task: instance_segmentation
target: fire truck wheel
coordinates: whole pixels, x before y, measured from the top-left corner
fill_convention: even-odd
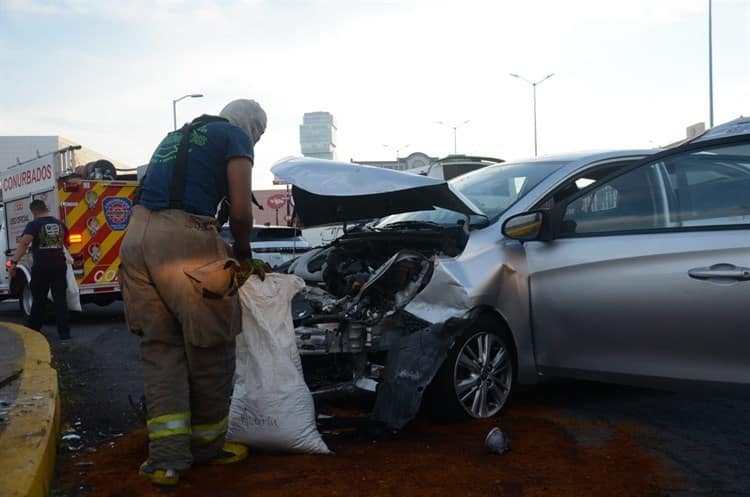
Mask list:
[[[19,294],[19,305],[20,309],[26,320],[30,319],[31,314],[31,310],[33,299],[31,289],[25,275],[20,275],[18,296]]]

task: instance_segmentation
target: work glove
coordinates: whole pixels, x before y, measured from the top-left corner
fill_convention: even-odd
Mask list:
[[[264,281],[266,273],[271,271],[270,266],[265,262],[259,259],[254,259],[250,258],[239,261],[240,267],[237,274],[238,283],[240,287],[252,275],[256,275],[263,281]]]

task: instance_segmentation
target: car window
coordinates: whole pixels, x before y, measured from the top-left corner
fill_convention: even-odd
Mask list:
[[[621,168],[634,163],[638,159],[629,159],[610,163],[591,168],[566,181],[543,199],[535,208],[538,209],[550,209],[556,205],[562,203],[567,199],[572,197],[580,191],[609,176]]]
[[[744,145],[681,154],[639,167],[590,189],[581,196],[575,197],[564,209],[560,236],[568,236],[662,229],[679,229],[740,224],[750,224],[750,148]]]
[[[666,160],[663,164],[667,174],[667,183],[672,202],[672,207],[676,227],[702,227],[741,224],[750,224],[750,148],[746,145],[739,146],[724,147],[698,153],[680,155]]]
[[[592,234],[610,232],[618,232],[635,230],[639,231],[663,227],[665,218],[662,206],[663,191],[658,184],[658,172],[656,164],[645,167],[640,167],[592,189],[589,193],[577,198],[566,206],[561,231],[561,235]]]
[[[442,165],[443,171],[443,175],[444,179],[448,180],[478,169],[482,168],[487,166],[489,164],[483,163],[471,163],[453,164],[447,163]]]

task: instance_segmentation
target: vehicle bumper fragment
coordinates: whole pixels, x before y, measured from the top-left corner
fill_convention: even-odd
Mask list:
[[[403,336],[395,346],[388,352],[383,379],[378,386],[376,402],[370,418],[392,431],[401,429],[418,414],[424,392],[442,365],[456,339],[473,318],[453,318],[444,323],[434,324],[411,334]]]

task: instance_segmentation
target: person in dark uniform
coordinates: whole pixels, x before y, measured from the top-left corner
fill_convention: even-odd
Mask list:
[[[251,260],[250,237],[252,226],[251,199],[251,173],[254,157],[254,148],[266,128],[266,114],[254,100],[240,99],[229,103],[218,116],[201,116],[163,139],[152,156],[120,251],[120,279],[128,327],[140,337],[148,418],[149,456],[138,472],[158,485],[173,486],[193,464],[225,464],[239,461],[247,457],[247,447],[225,442],[235,363],[234,340],[240,329],[240,310],[237,295],[233,290],[234,270],[226,264],[231,256],[244,269],[263,272],[262,261]],[[229,202],[229,223],[235,242],[233,249],[219,236],[220,222],[216,219],[217,208],[225,199]]]
[[[44,320],[47,296],[50,290],[55,304],[55,314],[58,333],[61,340],[70,339],[69,313],[66,298],[67,284],[66,275],[67,265],[64,251],[67,229],[61,221],[51,215],[45,203],[41,200],[33,200],[29,206],[34,218],[25,228],[14,256],[9,262],[11,275],[15,274],[17,264],[26,253],[30,245],[33,261],[30,286],[33,298],[29,327],[40,332]]]

